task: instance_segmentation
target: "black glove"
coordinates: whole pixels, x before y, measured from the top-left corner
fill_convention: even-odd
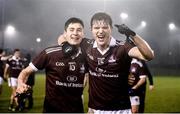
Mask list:
[[[19,109],[17,110],[22,111],[25,107],[25,99],[31,96],[32,96],[32,88],[29,88],[28,90],[22,93],[16,93],[15,97],[17,98],[18,106],[16,107],[17,109],[15,110]]]
[[[137,94],[136,95],[136,90],[131,88],[129,90],[129,96],[136,96]]]
[[[72,45],[67,42],[63,42],[62,47],[62,51],[65,57],[68,57],[76,53],[77,53],[77,47],[74,45]]]
[[[30,87],[28,90],[22,93],[16,93],[15,97],[17,97],[19,99],[23,99],[31,95],[32,93],[32,89]]]
[[[135,36],[137,34],[128,27],[124,24],[119,25],[115,24],[114,26],[118,28],[118,32],[122,34],[124,34],[128,37],[131,36]]]

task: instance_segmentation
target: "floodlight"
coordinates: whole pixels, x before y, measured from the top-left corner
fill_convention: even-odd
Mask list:
[[[123,20],[128,18],[128,14],[126,13],[121,13],[120,16]]]
[[[145,21],[141,21],[141,25],[142,27],[146,27],[147,23]]]
[[[41,42],[41,38],[36,38],[36,42],[39,42],[37,43]]]
[[[174,23],[170,23],[169,26],[170,31],[171,30],[175,30],[176,27]]]
[[[15,30],[14,26],[10,25],[8,25],[5,32],[7,35],[14,35],[15,34]]]

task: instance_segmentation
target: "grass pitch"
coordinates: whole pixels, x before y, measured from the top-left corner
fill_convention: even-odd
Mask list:
[[[155,87],[153,91],[149,91],[149,90],[147,87],[146,98],[145,112],[150,113],[169,113],[180,112],[180,77],[178,76],[155,76],[154,79],[154,83]],[[34,105],[32,109],[22,111],[25,113],[32,113],[36,112],[37,113],[41,113],[43,108],[43,103],[45,91],[45,75],[43,74],[36,74],[34,90],[33,96],[34,94]],[[1,96],[0,94],[0,113],[10,112],[8,110],[10,94],[10,88],[8,87],[6,81],[3,85],[3,91]],[[85,112],[87,112],[87,108],[88,98],[87,88],[85,88],[84,93],[84,108]],[[148,88],[148,83],[147,86]]]

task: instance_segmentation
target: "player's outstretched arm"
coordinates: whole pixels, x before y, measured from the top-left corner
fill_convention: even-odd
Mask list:
[[[154,57],[154,52],[146,41],[138,35],[136,34],[135,36],[131,36],[132,40],[133,38],[134,44],[137,46],[133,48],[132,48],[129,53],[131,55],[143,60],[152,60]]]
[[[27,67],[21,71],[21,72],[18,77],[18,84],[16,92],[18,93],[22,93],[26,91],[31,87],[27,85],[26,82],[29,76],[33,71],[33,69],[29,66]]]
[[[2,61],[6,61],[8,59],[12,57],[12,55],[7,55],[9,56],[2,56],[1,59]]]
[[[124,24],[120,25],[116,25],[114,26],[118,28],[118,32],[122,34],[126,35],[127,39],[128,38],[130,37],[133,41],[136,46],[137,47],[132,48],[129,52],[129,54],[128,52],[129,56],[143,60],[152,60],[154,57],[154,53],[153,51],[147,42],[143,39],[137,34],[133,31],[127,26]]]

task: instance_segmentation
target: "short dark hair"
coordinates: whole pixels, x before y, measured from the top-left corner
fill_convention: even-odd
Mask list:
[[[69,24],[73,23],[77,23],[81,24],[84,29],[84,24],[82,20],[79,18],[73,17],[69,19],[65,22],[64,30],[66,31],[69,25]]]
[[[20,51],[20,49],[16,48],[15,50],[14,48],[14,53],[18,51]]]
[[[112,28],[112,20],[110,16],[111,15],[106,14],[108,13],[101,12],[97,12],[99,13],[94,14],[92,18],[91,19],[91,24],[90,22],[92,28],[92,26],[94,21],[98,21],[102,20],[106,23],[110,25]]]

